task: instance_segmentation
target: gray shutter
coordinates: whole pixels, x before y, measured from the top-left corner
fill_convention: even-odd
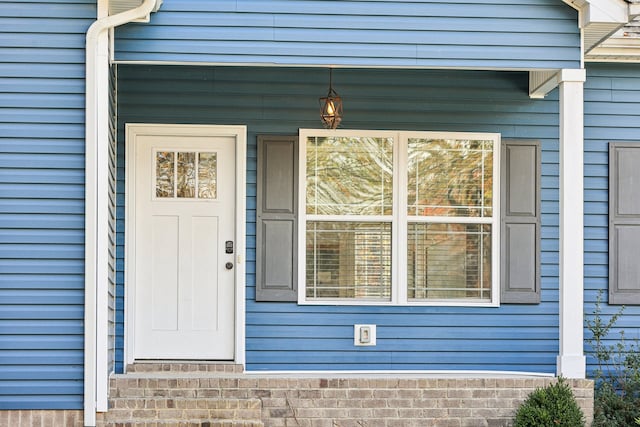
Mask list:
[[[541,149],[539,141],[516,140],[503,140],[502,148],[501,183],[501,303],[531,304],[540,302],[540,210]]]
[[[298,198],[297,173],[297,136],[270,136],[258,136],[257,181],[257,197],[256,256],[256,301],[297,301],[297,202]]]
[[[638,262],[640,253],[640,144],[635,143],[610,143],[609,162],[610,169],[609,174],[609,304],[640,304],[640,262]]]

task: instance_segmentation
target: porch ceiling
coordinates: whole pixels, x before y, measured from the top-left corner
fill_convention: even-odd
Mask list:
[[[629,15],[631,19],[629,23],[620,28],[610,37],[598,46],[591,50],[587,55],[585,59],[588,61],[599,62],[640,62],[640,0],[632,0],[629,5]]]

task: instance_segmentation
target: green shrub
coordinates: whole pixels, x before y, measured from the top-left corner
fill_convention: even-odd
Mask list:
[[[551,427],[555,426],[570,427],[583,427],[585,424],[584,416],[576,401],[571,389],[561,377],[558,382],[536,390],[532,392],[519,408],[515,418],[514,427]]]
[[[640,419],[640,348],[637,340],[629,343],[625,339],[624,331],[620,331],[620,339],[612,344],[608,344],[608,335],[623,312],[624,306],[606,321],[603,318],[601,310],[603,293],[599,292],[592,318],[587,320],[587,327],[591,334],[587,341],[597,362],[597,367],[594,372],[595,386],[593,427],[628,427],[638,423]]]

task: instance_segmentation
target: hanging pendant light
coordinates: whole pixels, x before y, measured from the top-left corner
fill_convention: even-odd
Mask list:
[[[327,96],[319,98],[321,120],[325,128],[336,129],[340,123],[342,119],[343,108],[342,107],[342,99],[335,91],[332,86],[332,69],[330,69],[330,75],[329,90]]]

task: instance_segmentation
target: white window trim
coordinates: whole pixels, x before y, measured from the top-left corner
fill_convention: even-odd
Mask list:
[[[299,190],[298,263],[298,304],[303,305],[397,306],[427,306],[498,307],[500,292],[500,158],[501,135],[496,133],[456,132],[423,132],[401,131],[299,129],[299,163],[298,174]],[[390,301],[346,299],[332,299],[312,300],[306,299],[306,221],[317,219],[330,220],[332,216],[306,215],[306,142],[308,138],[316,136],[367,137],[392,137],[394,141],[393,150],[393,196],[391,297]],[[435,217],[424,219],[425,222],[487,223],[492,225],[492,267],[491,300],[484,301],[471,299],[431,300],[409,300],[407,293],[407,226],[408,215],[406,211],[407,189],[407,175],[398,171],[406,169],[408,138],[436,139],[475,139],[494,140],[493,157],[493,205],[492,218],[487,220],[452,217],[443,218]],[[364,218],[354,215],[353,219],[357,221],[390,220],[387,216],[369,217]],[[351,216],[339,216],[342,221]]]

